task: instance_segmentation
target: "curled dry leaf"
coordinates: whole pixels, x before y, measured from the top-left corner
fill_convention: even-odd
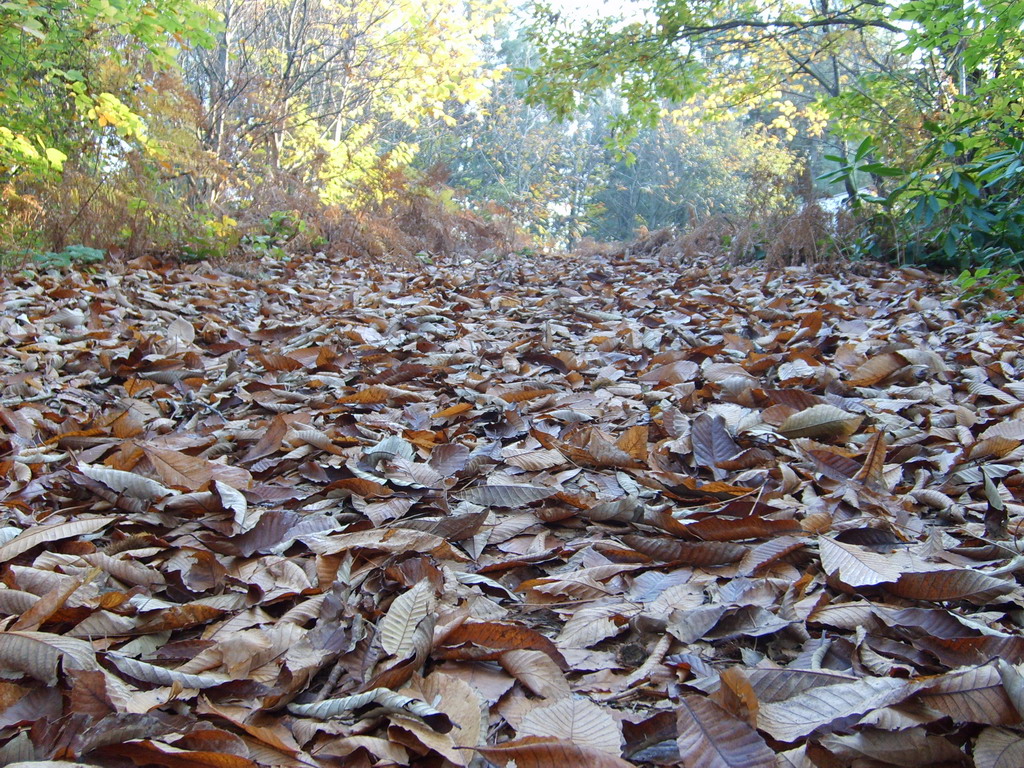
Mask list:
[[[854,415],[830,405],[820,404],[807,409],[787,418],[778,428],[779,433],[791,439],[796,438],[830,439],[847,437],[853,434],[861,424],[863,417]]]
[[[401,712],[411,714],[419,718],[439,732],[446,733],[452,729],[452,723],[446,714],[435,709],[422,701],[385,688],[377,688],[358,694],[335,699],[329,699],[310,704],[289,704],[288,709],[291,713],[301,717],[310,717],[318,719],[326,719],[348,715],[356,710],[373,705],[390,712]]]
[[[185,688],[206,689],[230,682],[231,678],[220,675],[200,675],[183,673],[130,658],[119,653],[107,651],[107,657],[120,671],[133,678],[146,682],[169,686],[176,685]]]
[[[546,653],[536,650],[509,650],[498,656],[501,666],[535,695],[545,699],[558,699],[568,697],[571,690],[559,665]]]
[[[154,480],[135,473],[85,464],[78,464],[78,470],[85,476],[102,484],[118,495],[124,495],[143,502],[153,502],[171,495],[173,491]]]

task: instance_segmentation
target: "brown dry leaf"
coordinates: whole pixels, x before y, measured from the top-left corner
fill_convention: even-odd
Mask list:
[[[787,418],[778,428],[779,433],[791,439],[798,438],[830,439],[848,437],[854,433],[863,421],[863,417],[854,415],[830,405],[820,404],[807,409]]]
[[[720,686],[716,702],[732,715],[745,722],[752,727],[756,727],[757,715],[759,708],[759,703],[756,692],[746,676],[739,667],[730,667],[720,674]]]
[[[719,467],[720,463],[732,458],[740,451],[739,447],[726,430],[724,417],[719,416],[711,417],[706,414],[702,414],[694,419],[691,435],[695,460],[699,466],[711,469],[715,479],[720,480],[726,477],[729,473]]]
[[[896,353],[884,353],[870,358],[854,370],[847,381],[848,385],[854,387],[870,387],[882,381],[891,375],[907,366],[907,361]]]
[[[84,580],[72,579],[67,582],[55,587],[44,595],[22,614],[8,629],[15,631],[30,631],[39,629],[52,615],[62,608],[70,597],[82,584]]]
[[[927,686],[919,696],[925,704],[947,715],[956,722],[969,722],[990,725],[1009,725],[1019,723],[1021,718],[1008,696],[996,666],[989,664],[948,673],[928,682]]]
[[[148,740],[135,740],[121,745],[101,747],[100,753],[108,759],[118,757],[130,760],[139,765],[154,765],[169,768],[189,768],[193,766],[202,766],[208,768],[256,768],[258,764],[251,759],[221,752],[200,751],[180,749],[175,746]]]
[[[544,652],[564,669],[565,661],[555,644],[546,637],[524,626],[494,622],[465,622],[444,637],[444,649],[435,651],[435,655],[444,658],[497,658],[501,656],[501,652],[511,650],[538,650]],[[462,644],[468,647],[460,650]]]
[[[694,695],[681,697],[677,711],[677,742],[681,764],[687,768],[772,768],[776,765],[775,754],[751,726],[735,718],[707,698]]]
[[[967,569],[943,569],[918,573],[904,573],[895,583],[886,587],[887,591],[899,597],[934,601],[965,600],[981,605],[1014,591],[1016,587],[1015,582],[990,576],[978,571]]]

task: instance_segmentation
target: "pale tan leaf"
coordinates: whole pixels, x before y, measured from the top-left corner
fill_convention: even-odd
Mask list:
[[[548,498],[556,493],[558,489],[542,486],[516,485],[478,485],[453,495],[458,499],[483,506],[500,507],[521,507],[533,502]]]
[[[10,616],[19,615],[28,610],[40,600],[40,596],[35,594],[18,590],[0,588],[0,613]]]
[[[435,672],[423,681],[415,679],[401,692],[412,693],[421,700],[431,702],[432,706],[447,716],[452,726],[441,732],[427,725],[425,721],[410,716],[403,712],[388,712],[388,718],[392,725],[391,733],[396,727],[411,732],[420,743],[446,758],[450,763],[460,766],[468,766],[475,756],[471,748],[486,740],[481,735],[486,729],[485,708],[476,692],[468,683],[456,677],[439,672]]]
[[[758,718],[758,727],[780,741],[793,741],[837,720],[894,704],[909,696],[914,690],[906,681],[892,678],[866,678],[852,683],[833,685],[811,689],[786,700],[775,702],[762,702]]]
[[[550,736],[567,740],[578,746],[589,747],[617,756],[621,755],[621,739],[620,726],[609,711],[589,700],[575,697],[561,699],[550,705],[534,708],[523,718],[517,731],[519,736]]]
[[[207,485],[213,476],[213,462],[177,451],[144,444],[142,449],[165,485],[187,491],[197,491]]]
[[[44,632],[25,631],[0,632],[0,669],[24,673],[51,686],[56,685],[58,663],[67,668],[90,670],[100,670],[91,644],[85,641]]]
[[[65,633],[73,637],[89,638],[98,637],[114,637],[135,634],[139,625],[139,618],[132,616],[124,616],[103,610],[99,610],[92,613]]]
[[[777,431],[788,438],[805,438],[826,439],[850,436],[856,431],[864,417],[851,414],[833,406],[825,404],[819,404],[791,416],[784,421]]]
[[[182,317],[177,317],[167,326],[167,337],[181,341],[186,345],[192,344],[195,338],[195,329],[192,323]]]
[[[318,430],[311,427],[300,427],[291,431],[291,435],[294,440],[298,440],[328,452],[333,453],[337,453],[338,449],[328,435]]]
[[[552,448],[513,453],[504,457],[505,463],[528,471],[540,471],[567,464],[567,459],[557,450]]]
[[[917,489],[910,492],[910,496],[916,501],[934,509],[946,510],[952,508],[955,504],[954,500],[945,494],[935,489]]]
[[[620,447],[608,437],[596,429],[591,429],[583,448],[587,456],[587,461],[601,467],[625,467],[636,466],[637,462],[630,454]]]
[[[134,473],[104,467],[85,464],[79,464],[78,469],[83,475],[102,484],[119,495],[124,495],[143,502],[152,502],[166,497],[175,493],[156,481]]]
[[[843,543],[828,537],[819,537],[819,550],[823,569],[830,575],[837,576],[843,583],[853,587],[867,586],[880,583],[898,581],[906,562],[900,556],[878,553],[856,545]]]
[[[979,439],[983,440],[994,437],[1000,437],[1007,438],[1011,440],[1024,440],[1024,419],[1012,419],[1014,420],[999,421],[986,429],[979,435]]]
[[[115,558],[100,552],[97,552],[81,556],[84,561],[107,573],[125,584],[150,588],[163,585],[165,581],[164,577],[159,571],[132,560],[122,557]]]
[[[776,762],[774,753],[752,727],[731,715],[706,697],[691,694],[682,696],[677,711],[677,743],[681,760],[680,765],[690,768],[775,768]]]
[[[629,612],[626,605],[604,606],[586,606],[575,611],[565,623],[555,642],[561,648],[587,648],[628,629],[628,623],[622,615]]]
[[[558,699],[570,696],[570,689],[563,673],[556,662],[547,653],[537,650],[526,649],[506,651],[499,658],[502,667],[531,692],[545,699]]]
[[[1019,768],[1024,765],[1024,736],[1018,732],[1002,728],[989,727],[985,729],[979,735],[973,749],[973,755],[975,768]]]
[[[691,381],[700,373],[700,367],[695,363],[688,360],[680,360],[668,364],[655,366],[638,377],[638,381],[658,383],[674,384]]]
[[[0,548],[0,562],[6,562],[38,545],[91,534],[112,523],[118,521],[118,517],[100,517],[98,518],[87,518],[35,527],[25,530],[4,544]]]
[[[847,735],[825,735],[820,743],[834,755],[845,761],[869,759],[906,768],[917,768],[924,765],[957,764],[962,761],[963,753],[959,747],[941,736],[930,734],[922,728],[914,728],[899,732],[889,732],[877,730],[869,730]]]
[[[397,597],[392,603],[387,613],[381,620],[378,626],[381,646],[391,656],[401,659],[411,656],[415,649],[416,628],[434,608],[434,589],[429,580],[425,579]]]
[[[996,658],[996,665],[1003,687],[1010,701],[1020,716],[1024,717],[1024,675],[1019,667],[1013,665],[1001,658]]]
[[[356,549],[364,549],[388,552],[428,552],[442,559],[466,561],[467,557],[453,548],[444,538],[429,533],[404,529],[392,528],[390,529],[377,529],[333,535],[317,533],[302,537],[313,552],[323,555],[333,555]]]
[[[234,531],[239,534],[251,530],[258,522],[263,513],[257,510],[250,514],[247,500],[239,490],[219,480],[214,480],[214,488],[222,506],[233,514]]]

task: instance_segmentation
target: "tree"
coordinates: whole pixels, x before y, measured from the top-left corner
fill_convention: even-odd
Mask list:
[[[627,106],[615,122],[619,147],[670,109],[682,109],[698,95],[717,112],[754,114],[795,142],[807,139],[809,123],[828,124],[836,149],[820,153],[808,144],[807,155],[829,154],[840,168],[830,178],[844,182],[852,197],[865,174],[880,191],[870,202],[883,206],[888,228],[899,235],[884,248],[901,255],[905,239],[918,258],[934,264],[964,264],[1000,260],[1018,263],[1024,240],[1024,213],[1021,206],[1024,154],[1019,127],[1024,93],[1024,69],[1021,64],[1024,5],[1010,0],[978,0],[969,4],[932,0],[887,3],[880,0],[815,0],[807,6],[784,2],[759,5],[721,0],[650,0],[638,22],[598,18],[575,30],[548,8],[541,11],[532,30],[541,52],[541,64],[529,70],[529,97],[565,117],[606,89],[613,89]],[[850,141],[859,147],[852,159],[845,149]],[[803,132],[794,123],[798,118],[808,123]],[[865,241],[876,247],[882,242],[876,237]]]
[[[611,160],[602,142],[609,115],[609,104],[597,105],[570,123],[558,123],[544,107],[526,104],[522,98],[523,84],[514,76],[514,70],[535,60],[537,53],[514,24],[505,24],[497,31],[495,51],[487,65],[500,76],[491,83],[487,99],[481,104],[445,106],[453,119],[450,125],[426,123],[417,130],[403,132],[401,137],[420,148],[415,164],[423,172],[438,164],[448,170],[448,183],[457,191],[458,199],[470,207],[483,211],[496,206],[507,213],[521,229],[565,246],[587,233],[594,222],[594,195],[606,185]]]
[[[188,79],[207,111],[203,141],[220,159],[240,173],[243,185],[262,185],[268,178],[287,179],[319,192],[326,201],[350,200],[354,183],[364,178],[387,150],[401,163],[415,155],[414,146],[383,146],[384,131],[391,122],[413,125],[426,118],[445,119],[444,104],[449,101],[467,103],[484,97],[489,77],[479,55],[479,40],[487,31],[494,8],[484,3],[465,5],[455,0],[246,0],[217,0],[225,22],[213,49],[191,51],[186,67]],[[219,190],[211,189],[209,195],[212,201]]]
[[[145,118],[133,109],[134,92],[151,84],[153,75],[172,68],[179,48],[208,42],[207,28],[216,24],[211,13],[189,0],[10,0],[0,6],[0,179],[25,173],[58,174],[69,155],[81,155],[84,146],[97,141],[145,140]],[[130,81],[113,84],[108,76],[111,64],[130,64],[137,74]]]
[[[829,56],[830,45],[818,45],[808,57],[807,35],[816,30],[881,30],[898,35],[900,30],[884,17],[888,6],[875,0],[857,0],[835,3],[824,0],[804,6],[788,2],[761,6],[724,0],[693,2],[686,0],[655,0],[639,3],[639,22],[610,17],[589,20],[579,27],[568,22],[549,7],[539,7],[531,34],[541,53],[541,65],[526,71],[530,84],[529,97],[564,117],[578,110],[583,101],[606,89],[614,90],[627,106],[614,125],[623,144],[642,126],[654,126],[660,116],[663,102],[682,103],[701,92],[721,90],[729,80],[715,80],[715,75],[730,68],[745,75],[747,93],[765,92],[764,77],[779,81],[779,71],[756,66],[770,49],[778,48],[786,60],[782,66],[790,76],[806,71],[820,56]]]

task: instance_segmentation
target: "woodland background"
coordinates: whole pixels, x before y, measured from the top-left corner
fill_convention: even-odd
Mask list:
[[[1022,6],[1009,0],[879,2],[650,2],[598,8],[528,6],[511,0],[263,0],[180,3],[167,0],[7,0],[0,9],[0,182],[3,210],[0,243],[6,262],[64,263],[120,254],[165,253],[188,259],[273,254],[302,249],[409,257],[468,250],[551,249],[577,245],[582,239],[621,240],[667,227],[696,234],[703,249],[742,259],[818,260],[832,256],[889,258],[960,270],[981,268],[986,286],[1012,288],[1021,246]],[[809,212],[809,200],[848,195],[852,217]]]

